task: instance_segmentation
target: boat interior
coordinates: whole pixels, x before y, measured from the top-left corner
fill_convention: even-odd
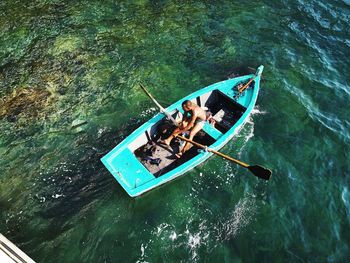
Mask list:
[[[170,171],[191,159],[197,155],[201,149],[195,146],[193,146],[180,157],[182,158],[177,158],[176,155],[185,144],[178,138],[174,138],[169,146],[164,145],[159,142],[168,137],[175,128],[175,125],[165,118],[163,118],[148,129],[129,145],[130,149],[144,166],[156,177],[158,177]],[[214,90],[197,97],[191,101],[197,104],[211,114],[213,121],[211,124],[207,121],[202,130],[195,135],[194,141],[207,146],[210,146],[231,128],[247,109],[225,94],[218,90]],[[170,113],[175,119],[181,117],[182,108]]]

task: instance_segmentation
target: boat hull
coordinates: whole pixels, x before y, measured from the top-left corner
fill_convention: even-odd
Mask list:
[[[135,156],[133,152],[135,147],[133,145],[137,141],[144,132],[151,129],[164,118],[164,114],[160,113],[142,125],[101,159],[103,163],[110,172],[131,197],[138,196],[148,191],[173,180],[207,160],[213,153],[202,151],[192,158],[184,163],[160,176],[156,177],[143,166]],[[181,109],[181,105],[184,100],[194,100],[198,97],[204,94],[209,94],[214,91],[218,91],[245,108],[243,113],[230,129],[225,132],[215,136],[215,142],[210,145],[210,149],[218,150],[226,144],[237,134],[239,130],[248,118],[252,111],[256,102],[260,86],[260,77],[264,66],[260,66],[255,74],[243,76],[216,83],[195,92],[178,101],[166,109],[167,112],[173,112],[177,109]],[[233,88],[237,83],[246,82],[254,77],[254,85],[246,90],[236,99],[237,93]]]

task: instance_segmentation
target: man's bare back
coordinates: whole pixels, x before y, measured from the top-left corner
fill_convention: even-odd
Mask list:
[[[179,125],[168,138],[163,141],[164,144],[169,145],[170,145],[171,140],[179,134],[190,130],[189,138],[191,141],[198,131],[202,129],[205,123],[206,119],[206,112],[201,108],[199,106],[192,102],[187,100],[182,103],[183,110],[185,111],[182,121]],[[177,157],[181,157],[182,154],[189,149],[190,145],[186,143],[182,150],[177,155]]]

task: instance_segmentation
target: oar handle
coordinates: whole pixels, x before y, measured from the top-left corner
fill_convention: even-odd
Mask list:
[[[164,109],[152,95],[150,92],[148,92],[146,88],[141,84],[140,85],[141,88],[149,97],[157,106],[163,114],[165,114],[168,119],[172,121],[174,125],[178,126],[178,124],[174,118]]]
[[[153,94],[149,93],[147,89],[141,84],[140,85],[141,89],[145,92],[154,103],[159,107],[162,112],[165,112],[165,110],[156,100],[152,95]]]
[[[183,140],[201,148],[206,149],[208,151],[218,155],[226,159],[236,163],[237,164],[245,168],[248,168],[249,166],[249,165],[245,163],[235,159],[222,153],[207,147],[201,144],[191,140],[179,135],[176,136]]]
[[[254,75],[248,82],[248,83],[243,86],[243,87],[238,90],[239,92],[240,93],[241,93],[248,88],[252,81],[255,79],[256,75]]]
[[[243,86],[244,87],[238,89],[238,92],[241,93],[248,88],[252,81],[254,81],[254,80],[257,76],[261,76],[262,72],[264,67],[261,65],[257,70],[253,77],[248,81],[248,83]]]

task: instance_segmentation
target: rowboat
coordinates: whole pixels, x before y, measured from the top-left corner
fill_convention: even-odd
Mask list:
[[[257,99],[263,66],[260,66],[255,73],[230,79],[213,84],[197,91],[178,101],[156,115],[137,129],[108,153],[100,159],[103,164],[131,197],[138,196],[152,189],[171,181],[202,163],[234,137],[248,118],[253,109]],[[202,130],[193,138],[195,142],[203,144],[214,151],[205,151],[194,145],[180,158],[173,157],[181,148],[182,140],[173,140],[171,147],[167,147],[157,142],[171,131],[171,126],[166,116],[170,116],[175,119],[183,113],[182,104],[187,99],[210,112],[211,122],[207,121]]]

